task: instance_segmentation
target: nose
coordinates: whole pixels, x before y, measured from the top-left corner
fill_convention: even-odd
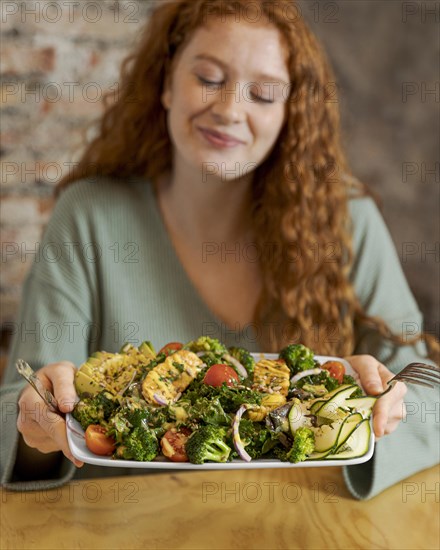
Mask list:
[[[238,83],[237,83],[234,89],[230,89],[222,88],[219,92],[211,106],[211,112],[217,123],[230,124],[241,122],[245,119],[245,112],[244,99],[240,95],[240,89]]]

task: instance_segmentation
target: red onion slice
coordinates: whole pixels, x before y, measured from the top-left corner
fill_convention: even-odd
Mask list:
[[[317,368],[312,368],[314,369],[309,369],[296,374],[290,380],[290,384],[294,384],[300,380],[301,379],[307,376],[318,374],[324,370],[325,369]]]
[[[70,417],[67,417],[66,419],[66,423],[67,429],[77,436],[83,439],[85,439],[84,431],[83,433],[82,433],[77,430],[72,426],[72,422]]]
[[[164,397],[157,393],[153,393],[153,398],[158,404],[163,406],[168,405],[168,401],[166,401]]]
[[[236,450],[239,455],[244,461],[249,462],[251,461],[251,457],[246,451],[240,437],[239,430],[239,426],[240,420],[244,412],[250,407],[246,405],[242,405],[238,410],[234,418],[232,427],[233,429],[233,442]]]
[[[222,355],[222,358],[228,361],[234,365],[242,378],[247,378],[248,374],[244,366],[235,358],[229,354],[226,353]]]
[[[137,374],[136,369],[135,369],[130,380],[126,386],[119,391],[117,395],[119,396],[123,396],[123,395],[133,382]]]

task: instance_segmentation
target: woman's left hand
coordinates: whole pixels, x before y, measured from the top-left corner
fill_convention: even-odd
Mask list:
[[[373,427],[376,440],[384,435],[392,433],[397,427],[400,421],[404,419],[406,415],[406,408],[403,399],[407,391],[405,384],[401,382],[397,382],[391,391],[384,396],[378,399],[373,409]],[[359,376],[359,382],[367,394],[374,395],[382,393],[388,387],[386,382],[394,376],[392,372],[371,355],[355,355],[344,358],[348,361]]]

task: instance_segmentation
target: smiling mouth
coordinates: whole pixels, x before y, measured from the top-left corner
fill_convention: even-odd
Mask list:
[[[221,147],[235,147],[239,145],[243,145],[246,143],[234,137],[221,133],[217,131],[201,127],[198,127],[198,129],[209,143]]]

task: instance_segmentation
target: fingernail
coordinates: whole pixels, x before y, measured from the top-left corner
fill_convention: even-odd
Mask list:
[[[65,399],[59,403],[65,412],[69,412],[73,410],[74,407],[79,400]]]

